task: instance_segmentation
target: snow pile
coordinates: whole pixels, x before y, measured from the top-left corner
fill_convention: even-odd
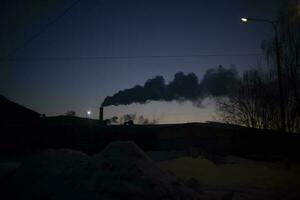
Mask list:
[[[70,199],[74,200],[79,199],[141,199],[145,200],[160,199],[201,199],[200,193],[185,186],[183,182],[179,180],[169,173],[161,169],[139,148],[133,142],[117,142],[111,144],[101,153],[95,156],[91,157],[79,152],[68,150],[48,150],[24,162],[18,169],[8,184],[10,189],[11,199],[49,199],[54,200],[63,199],[65,200]]]
[[[146,152],[152,160],[157,161],[161,161],[170,160],[182,157],[187,156],[187,153],[183,151],[148,151]]]
[[[0,162],[0,180],[1,180],[12,174],[19,166],[21,164],[18,162]]]

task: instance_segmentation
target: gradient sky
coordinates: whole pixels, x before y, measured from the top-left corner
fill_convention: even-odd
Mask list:
[[[40,31],[49,23],[66,10],[75,0],[57,0],[47,1],[29,0],[25,1],[11,0],[5,0],[0,2],[0,23],[1,27],[0,36],[1,42],[0,57],[5,57],[16,48],[23,47],[10,56],[16,61],[0,62],[0,93],[10,99],[46,115],[58,115],[63,114],[68,110],[75,110],[79,116],[85,116],[86,110],[92,110],[92,118],[98,118],[98,110],[101,103],[107,95],[112,95],[119,90],[131,87],[157,75],[163,75],[167,81],[171,80],[177,71],[193,72],[201,79],[206,70],[221,65],[226,67],[234,64],[240,72],[254,66],[263,61],[261,56],[242,56],[163,58],[94,59],[75,59],[63,60],[56,58],[61,57],[76,58],[80,57],[157,56],[200,54],[236,54],[261,53],[260,46],[262,40],[272,38],[272,29],[268,25],[259,23],[243,24],[239,20],[241,16],[247,16],[273,19],[281,1],[267,0],[228,0],[224,1],[186,0],[82,0],[57,21],[46,29],[37,37],[25,46],[22,45]],[[208,101],[207,106],[203,108],[196,108],[189,102],[181,104],[175,103],[153,102],[142,105],[135,104],[128,106],[111,106],[105,109],[105,117],[130,113],[142,114],[147,117],[157,119],[162,123],[200,121],[213,120],[215,115],[213,104]]]

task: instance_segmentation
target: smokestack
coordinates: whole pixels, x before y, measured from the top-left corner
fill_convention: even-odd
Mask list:
[[[99,112],[99,119],[101,123],[103,120],[103,107],[101,105]]]

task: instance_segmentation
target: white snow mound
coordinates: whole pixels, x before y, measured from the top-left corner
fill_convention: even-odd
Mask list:
[[[133,142],[116,142],[107,146],[104,151],[95,156],[91,157],[79,152],[70,150],[52,150],[46,151],[27,160],[20,166],[8,184],[11,192],[11,199],[29,199],[66,200],[70,199],[75,200],[84,199],[88,200],[105,199],[130,199],[134,200],[141,199],[145,200],[162,199],[166,200],[169,199],[186,199],[191,200],[196,199],[200,199],[200,194],[190,188],[186,187],[184,183],[169,173],[161,169]]]

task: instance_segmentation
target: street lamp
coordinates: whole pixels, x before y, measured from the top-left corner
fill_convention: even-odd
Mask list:
[[[265,19],[253,18],[242,17],[241,20],[244,23],[246,23],[250,21],[258,22],[262,22],[267,23],[272,25],[275,35],[275,47],[276,51],[277,69],[277,74],[279,90],[280,106],[281,125],[281,129],[284,133],[286,130],[286,126],[285,121],[286,123],[285,116],[284,97],[283,92],[282,73],[281,65],[280,52],[280,48],[279,43],[278,32],[277,23],[274,21],[269,20]]]
[[[244,18],[241,18],[242,23],[243,22],[247,22],[248,20],[249,19],[242,17]]]
[[[86,113],[86,117],[89,118],[90,118],[91,112],[89,109]]]

